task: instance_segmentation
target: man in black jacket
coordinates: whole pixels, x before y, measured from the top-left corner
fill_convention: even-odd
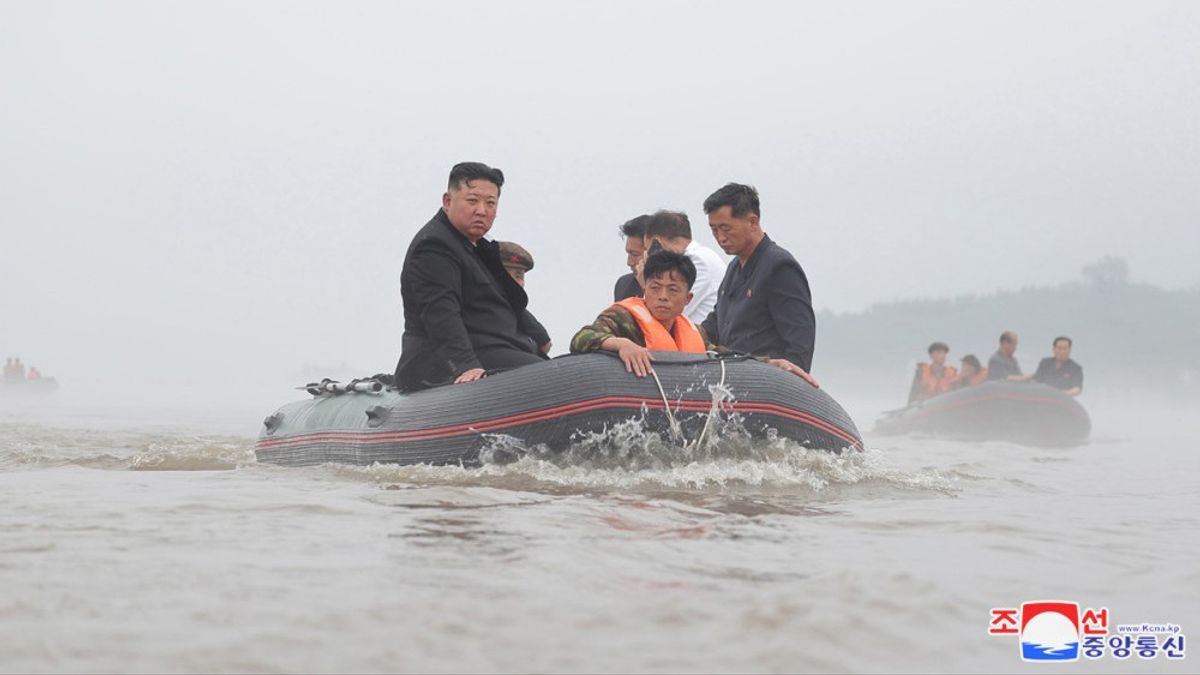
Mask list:
[[[614,288],[614,302],[618,302],[629,297],[642,297],[643,291],[636,274],[637,267],[644,256],[645,251],[643,241],[646,224],[652,218],[647,213],[636,217],[622,224],[619,229],[624,240],[627,262],[630,272],[618,278]]]
[[[733,350],[773,359],[783,359],[806,371],[811,370],[815,340],[815,320],[807,278],[802,268],[790,253],[771,240],[761,228],[758,194],[752,186],[730,183],[710,195],[703,204],[714,237],[725,253],[736,256],[737,260],[729,264],[719,289],[716,307],[703,322],[702,326],[712,342]]]
[[[501,171],[480,163],[468,162],[453,166],[441,209],[413,238],[403,263],[401,286],[405,322],[401,354],[394,377],[402,390],[413,391],[444,383],[467,383],[483,378],[488,370],[512,368],[539,362],[543,359],[532,335],[536,321],[526,308],[528,300],[525,292],[504,269],[497,244],[484,238],[493,225],[504,177]]]

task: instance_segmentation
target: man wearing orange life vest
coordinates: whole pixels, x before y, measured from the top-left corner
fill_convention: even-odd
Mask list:
[[[958,377],[956,369],[945,364],[946,357],[950,348],[944,342],[933,342],[927,350],[931,358],[931,363],[919,363],[910,390],[908,403],[927,399],[950,390]]]
[[[646,258],[643,269],[644,297],[627,298],[612,305],[602,313],[593,324],[583,327],[571,340],[571,352],[576,353],[603,350],[617,353],[629,372],[643,378],[651,372],[652,351],[678,351],[696,353],[720,350],[708,341],[702,329],[684,315],[683,310],[693,297],[691,289],[696,277],[696,268],[687,256],[667,250],[659,250]],[[804,370],[784,359],[767,359],[768,363],[799,376],[814,386],[818,386],[814,379]]]

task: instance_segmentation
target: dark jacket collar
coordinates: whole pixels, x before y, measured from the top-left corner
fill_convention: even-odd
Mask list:
[[[469,239],[456,229],[450,221],[444,209],[439,209],[434,219],[439,222],[448,230],[450,234],[469,248],[474,248]]]
[[[741,268],[742,274],[747,275],[751,274],[759,261],[764,255],[764,251],[774,244],[768,235],[764,233],[763,238],[756,247],[746,262]]]
[[[474,245],[460,232],[450,222],[444,209],[439,209],[434,219],[443,225],[454,241],[458,241],[469,255],[473,255],[490,274],[494,283],[514,310],[519,313],[526,309],[528,302],[528,296],[522,287],[514,281],[504,268],[500,259],[499,248],[497,242],[482,238]]]

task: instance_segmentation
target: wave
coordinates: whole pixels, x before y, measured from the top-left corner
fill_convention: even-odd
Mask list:
[[[701,442],[686,443],[649,432],[638,418],[616,424],[599,433],[579,434],[565,451],[554,451],[542,446],[526,447],[519,439],[502,435],[490,435],[480,455],[481,467],[376,465],[365,467],[336,467],[331,470],[343,477],[386,483],[411,483],[494,487],[540,491],[700,491],[747,492],[787,495],[836,496],[843,488],[887,489],[923,493],[952,494],[957,492],[954,479],[933,470],[906,472],[893,467],[882,452],[870,449],[835,453],[808,448],[797,442],[770,433],[766,439],[752,440],[735,416],[715,425]]]
[[[765,439],[751,439],[738,415],[712,415],[713,423],[697,438],[688,441],[647,431],[641,419],[633,418],[596,433],[578,434],[566,451],[553,451],[543,446],[526,447],[518,438],[485,434],[480,467],[378,465],[363,467],[332,465],[312,469],[328,477],[378,483],[482,487],[549,493],[619,492],[717,494],[733,499],[743,496],[774,498],[812,497],[835,500],[847,489],[877,493],[954,494],[960,475],[928,469],[910,473],[893,467],[881,450],[832,452],[810,449],[797,442],[768,433]],[[253,439],[138,430],[55,429],[33,425],[0,424],[0,469],[40,468],[73,465],[112,470],[157,471],[221,471],[256,466]],[[310,470],[259,467],[283,475],[310,475]],[[715,410],[721,397],[713,397]]]
[[[0,469],[29,469],[71,466],[111,470],[171,470],[228,470],[255,463],[253,440],[242,438],[131,430],[60,429],[24,424],[6,424],[0,427]]]

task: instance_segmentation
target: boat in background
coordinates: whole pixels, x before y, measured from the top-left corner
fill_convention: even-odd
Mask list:
[[[59,385],[56,379],[52,377],[42,377],[35,380],[19,379],[0,380],[0,396],[35,396],[48,394],[57,390]]]
[[[873,432],[882,435],[920,434],[963,440],[988,440],[1007,441],[1025,445],[1059,447],[1084,444],[1090,435],[1091,423],[1089,415],[1076,398],[1044,384],[1029,382],[989,381],[979,385],[956,390],[886,413],[877,422]]]

